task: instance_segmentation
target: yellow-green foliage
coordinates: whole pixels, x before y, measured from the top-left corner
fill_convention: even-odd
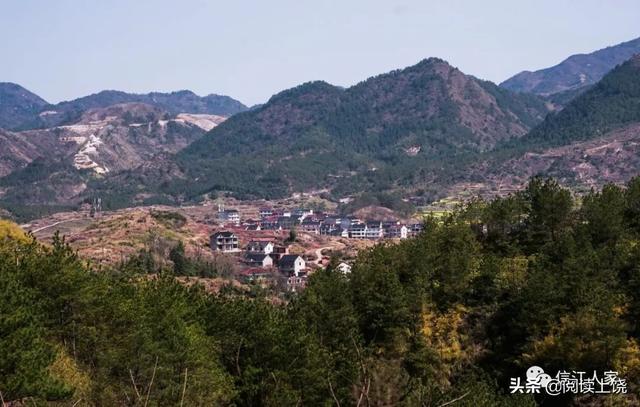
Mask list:
[[[448,379],[455,370],[465,364],[471,361],[473,354],[472,342],[467,334],[465,319],[468,311],[463,305],[459,304],[453,306],[445,312],[440,312],[434,309],[425,309],[422,314],[422,332],[429,347],[437,353],[441,364],[439,371],[439,379],[442,385],[449,385]]]
[[[69,355],[64,347],[58,345],[56,358],[49,368],[51,375],[55,378],[61,381],[72,388],[74,391],[73,399],[86,401],[90,399],[91,380],[88,374],[81,369],[73,358]]]
[[[552,328],[550,333],[541,339],[533,342],[532,351],[523,355],[524,364],[537,364],[543,360],[565,365],[567,369],[578,370],[583,366],[594,365],[605,369],[610,366],[609,361],[610,355],[617,355],[627,344],[623,338],[624,326],[622,322],[613,316],[603,313],[599,316],[597,311],[585,310],[572,315],[563,316],[558,325]]]
[[[526,282],[528,262],[529,263],[527,258],[523,256],[518,256],[518,257],[502,259],[498,273],[496,276],[496,282],[498,287],[502,290],[517,290],[523,287]]]
[[[633,338],[629,338],[618,354],[614,362],[614,368],[619,372],[621,376],[632,382],[636,383],[640,381],[640,346],[637,339]]]
[[[12,222],[4,220],[0,220],[0,242],[7,240],[15,240],[25,242],[29,241],[28,235],[16,224]]]

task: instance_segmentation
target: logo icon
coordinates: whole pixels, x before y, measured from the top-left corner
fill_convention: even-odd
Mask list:
[[[538,366],[532,366],[526,371],[524,384],[520,377],[510,378],[510,393],[521,393],[538,394],[543,392],[552,396],[569,393],[578,394],[608,394],[627,393],[627,387],[626,380],[618,376],[618,372],[614,371],[605,371],[603,375],[599,375],[595,371],[591,374],[581,371],[558,371],[554,377],[544,372],[544,369]]]

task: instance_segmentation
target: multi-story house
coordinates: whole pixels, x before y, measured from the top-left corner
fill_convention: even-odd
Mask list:
[[[237,236],[232,232],[228,231],[222,231],[212,234],[210,237],[210,246],[213,250],[217,251],[226,252],[236,252],[240,251],[239,244],[239,240]]]
[[[298,277],[304,274],[306,269],[306,264],[304,260],[301,256],[293,254],[287,254],[280,257],[278,263],[278,267],[280,271],[288,275],[292,275]]]
[[[306,275],[302,276],[303,275],[299,276],[292,275],[287,278],[287,290],[291,292],[298,292],[303,290],[306,286],[307,281],[307,277]]]
[[[273,253],[272,251],[271,255],[277,263],[283,256],[289,254],[289,250],[287,246],[283,246],[277,245],[278,246],[274,246]]]
[[[223,210],[218,212],[218,219],[222,222],[226,223],[230,223],[238,225],[240,224],[240,215],[238,211],[234,209],[231,209],[227,210]]]
[[[308,233],[316,234],[320,234],[321,223],[319,221],[315,221],[307,219],[305,219],[300,225],[300,230],[301,230]]]
[[[274,245],[271,241],[261,240],[254,240],[250,241],[246,247],[247,252],[267,254],[267,255],[273,253]]]
[[[408,228],[404,225],[396,223],[388,223],[387,225],[383,224],[384,234],[384,238],[393,238],[406,239],[408,236]]]
[[[324,235],[335,235],[339,233],[342,229],[339,224],[337,224],[334,222],[323,222],[320,226],[319,234]]]
[[[380,222],[367,222],[366,224],[365,237],[367,239],[381,239],[383,236],[384,231],[383,233],[382,223]]]
[[[273,260],[271,256],[267,254],[261,253],[253,253],[249,252],[244,255],[243,262],[252,267],[257,267],[268,268],[273,266]]]
[[[365,223],[357,223],[359,224],[351,225],[348,229],[348,235],[350,238],[357,239],[364,239],[366,238],[367,226]]]

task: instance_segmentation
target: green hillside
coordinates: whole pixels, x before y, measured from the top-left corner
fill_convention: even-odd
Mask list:
[[[499,142],[522,136],[534,125],[540,122],[547,112],[543,101],[534,96],[514,94],[495,85],[466,75],[441,60],[432,58],[411,67],[374,77],[347,89],[342,89],[323,82],[313,82],[282,92],[258,109],[236,115],[184,150],[177,157],[177,161],[194,182],[180,183],[179,191],[189,198],[213,191],[230,191],[240,197],[276,197],[303,190],[330,187],[338,194],[369,190],[390,189],[438,180],[443,182],[454,173],[453,169],[481,152],[491,150]]]
[[[577,141],[581,141],[600,136],[611,130],[633,123],[640,122],[640,54],[617,67],[590,89],[576,98],[558,113],[548,115],[544,121],[518,142],[523,147],[546,147],[562,145]]]

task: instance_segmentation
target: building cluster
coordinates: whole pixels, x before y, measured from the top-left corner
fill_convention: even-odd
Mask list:
[[[305,287],[308,274],[307,264],[301,255],[289,253],[287,246],[280,245],[271,239],[254,239],[247,242],[241,242],[237,234],[245,235],[245,231],[281,231],[294,229],[304,233],[356,239],[404,239],[414,236],[422,231],[422,224],[406,224],[396,221],[367,221],[354,216],[344,216],[302,208],[293,210],[275,210],[271,208],[259,208],[259,219],[242,219],[241,213],[235,209],[226,209],[219,207],[217,216],[218,222],[228,229],[210,235],[210,245],[213,251],[236,254],[241,265],[240,278],[247,282],[252,281],[262,283],[277,281],[285,282],[288,291],[299,291]],[[344,273],[350,273],[351,266],[342,262],[338,269]]]
[[[240,262],[244,266],[241,272],[241,277],[246,281],[262,281],[269,280],[275,277],[286,281],[286,286],[289,291],[298,291],[306,287],[307,275],[307,265],[302,255],[290,254],[287,246],[279,245],[270,240],[252,240],[242,247],[237,235],[231,231],[220,231],[210,235],[210,247],[215,251],[227,253],[240,253]]]
[[[403,239],[414,236],[422,230],[422,224],[405,224],[401,222],[391,220],[387,221],[366,221],[354,216],[339,216],[335,214],[314,211],[310,209],[282,210],[274,210],[270,208],[260,208],[258,220],[249,219],[242,221],[237,210],[225,210],[219,212],[218,219],[223,223],[242,227],[246,230],[254,231],[265,230],[289,230],[295,228],[300,231],[312,234],[325,235],[357,239],[374,239],[393,238]]]

